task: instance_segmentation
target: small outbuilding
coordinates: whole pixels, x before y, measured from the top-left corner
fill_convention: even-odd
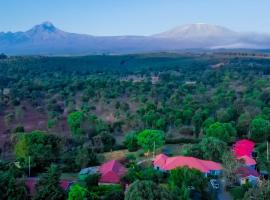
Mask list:
[[[119,161],[115,160],[110,160],[112,161],[109,161],[100,166],[99,171],[99,172],[101,175],[101,177],[99,183],[102,184],[116,184],[120,183],[121,179],[121,177],[125,175],[127,171],[127,170]]]
[[[256,170],[250,167],[244,166],[246,167],[239,167],[236,172],[236,174],[239,178],[239,181],[241,185],[246,184],[248,181],[251,185],[255,186],[258,183],[260,175],[259,174]]]
[[[81,180],[85,180],[86,177],[90,175],[99,173],[99,167],[97,166],[93,166],[95,167],[90,167],[81,169],[81,171],[79,173],[79,179]]]

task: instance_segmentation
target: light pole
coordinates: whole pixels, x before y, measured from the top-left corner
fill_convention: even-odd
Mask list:
[[[155,142],[154,140],[153,151],[153,160],[155,157]]]
[[[31,163],[30,156],[28,158],[28,173],[30,178],[31,172],[31,166],[30,168]]]
[[[267,139],[266,143],[267,141],[267,153],[266,151],[267,155],[267,161],[269,161],[269,146],[270,136],[268,136]]]

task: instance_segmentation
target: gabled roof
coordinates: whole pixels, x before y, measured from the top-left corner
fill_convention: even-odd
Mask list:
[[[119,162],[115,160],[110,160],[112,161],[109,161],[100,166],[99,171],[101,174],[100,182],[105,183],[119,183],[120,181],[121,176],[123,176],[126,172],[127,171],[125,167]]]
[[[198,159],[193,157],[178,156],[174,157],[168,157],[164,155],[160,154],[161,155],[158,155],[154,161],[154,165],[159,167],[164,170],[170,170],[174,169],[178,167],[182,167],[187,166],[187,167],[196,169],[204,173],[207,173],[211,171],[212,170],[220,170],[222,169],[221,164],[211,161]]]
[[[249,167],[241,167],[237,169],[236,172],[237,174],[243,178],[250,176],[259,177],[259,173],[254,169]]]
[[[252,158],[248,156],[244,155],[245,156],[238,157],[237,160],[244,160],[244,161],[247,166],[256,165],[256,161]]]

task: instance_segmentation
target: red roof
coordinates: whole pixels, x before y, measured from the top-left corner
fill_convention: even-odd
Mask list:
[[[35,189],[35,187],[37,182],[37,178],[33,177],[30,177],[26,179],[25,184],[29,191],[30,195],[33,195],[35,192],[36,187]]]
[[[25,180],[25,184],[29,191],[30,195],[34,195],[36,191],[36,185],[38,181],[38,178],[36,177],[30,177]],[[60,180],[60,187],[64,190],[66,191],[73,182],[68,180]]]
[[[101,173],[101,177],[99,182],[104,183],[119,183],[121,178],[126,172],[127,171],[125,167],[119,162],[115,160],[110,160],[112,161],[109,161],[100,166],[99,171]]]
[[[245,155],[237,158],[239,160],[244,160],[245,164],[249,166],[254,165],[256,165],[256,161],[252,158],[248,156]]]
[[[159,167],[163,170],[170,170],[174,169],[178,167],[182,167],[186,166],[190,168],[194,168],[204,173],[207,173],[211,171],[212,170],[220,170],[222,169],[221,164],[211,161],[198,159],[193,157],[178,156],[174,157],[168,157],[162,154],[159,155],[155,157],[157,158],[154,161],[154,165]]]
[[[163,154],[158,154],[160,155],[157,155],[154,161],[154,164],[158,166],[163,166],[165,164],[168,157],[169,156],[167,156]]]
[[[251,157],[251,155],[254,149],[255,145],[255,143],[253,141],[245,139],[241,140],[240,140],[236,142],[233,146],[233,150],[236,157],[240,157],[245,155]]]
[[[259,177],[259,173],[254,169],[249,167],[241,167],[237,169],[236,172],[237,174],[244,178],[250,176]]]

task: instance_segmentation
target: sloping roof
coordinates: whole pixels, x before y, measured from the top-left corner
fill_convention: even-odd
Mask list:
[[[169,156],[167,156],[164,154],[160,154],[158,155],[157,155],[154,161],[154,165],[161,166],[163,166],[165,163],[168,157]]]
[[[29,177],[25,179],[25,184],[29,191],[29,193],[31,196],[35,194],[36,190],[36,185],[39,179],[40,178],[34,177]],[[64,179],[59,181],[61,182],[59,183],[61,188],[66,191],[73,182],[74,181],[64,180]]]
[[[69,188],[73,183],[73,181],[67,180],[60,180],[60,186],[63,190],[67,191]]]
[[[245,164],[249,166],[254,165],[256,165],[256,161],[252,158],[248,156],[245,155],[237,158],[239,160],[244,160]]]
[[[158,155],[154,161],[154,165],[159,167],[164,170],[170,170],[174,169],[178,167],[182,167],[186,166],[190,168],[194,168],[204,173],[206,173],[212,170],[220,170],[222,169],[221,164],[211,161],[198,159],[193,157],[178,156],[174,157],[168,157],[164,155],[160,154],[161,155]]]
[[[98,172],[99,168],[98,166],[93,166],[95,167],[91,167],[80,169],[82,170],[78,173],[81,175],[90,174],[94,174]]]
[[[259,173],[254,169],[249,167],[241,167],[237,169],[236,172],[237,174],[243,178],[250,176],[259,177]]]
[[[240,140],[236,142],[233,146],[233,151],[236,157],[240,157],[245,155],[250,157],[254,149],[255,145],[256,144],[252,141],[247,139],[242,139],[244,140]]]
[[[127,171],[125,167],[119,162],[115,160],[110,160],[112,161],[109,161],[100,166],[99,171],[101,174],[100,182],[103,183],[119,183],[120,181],[121,176],[123,176],[126,172]]]
[[[38,178],[34,177],[30,177],[25,180],[25,184],[29,191],[29,193],[30,195],[34,195],[35,194],[36,184],[38,180]]]

